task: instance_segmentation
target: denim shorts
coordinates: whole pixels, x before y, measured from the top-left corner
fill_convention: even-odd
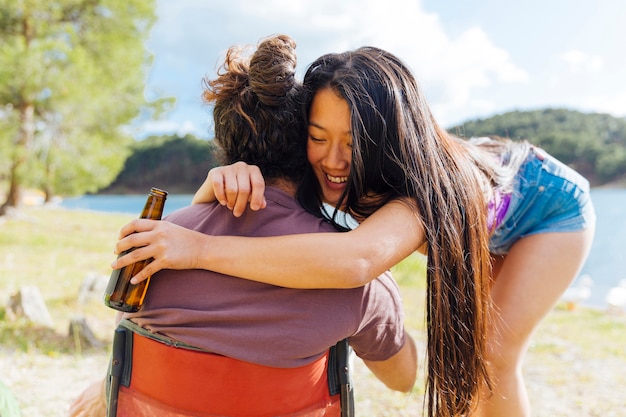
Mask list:
[[[556,232],[572,232],[582,230],[595,223],[595,213],[590,197],[589,182],[575,171],[540,149],[533,148],[517,174],[508,209],[501,224],[497,227],[490,239],[489,245],[491,252],[497,255],[506,254],[517,240],[533,234]]]

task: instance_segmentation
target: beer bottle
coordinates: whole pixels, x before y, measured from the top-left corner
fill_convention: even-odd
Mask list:
[[[130,279],[144,268],[153,259],[146,259],[116,270],[113,270],[105,292],[104,302],[108,307],[125,312],[135,312],[139,310],[143,303],[150,279],[149,278],[135,285],[130,283]],[[140,218],[160,220],[162,215],[165,202],[168,192],[152,187],[141,215]],[[119,255],[120,257],[129,253],[136,248],[132,248]]]

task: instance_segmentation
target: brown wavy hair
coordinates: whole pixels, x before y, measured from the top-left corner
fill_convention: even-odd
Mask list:
[[[241,161],[258,166],[266,178],[285,178],[295,181],[300,179],[306,167],[306,130],[302,113],[302,84],[296,78],[296,43],[287,35],[278,35],[261,40],[251,57],[247,47],[233,46],[227,51],[224,64],[218,70],[216,79],[203,78],[203,97],[205,103],[213,105],[215,141],[222,149],[221,163],[228,164]]]
[[[348,211],[359,217],[366,217],[390,200],[399,199],[410,203],[423,222],[428,250],[427,273],[427,357],[426,406],[428,416],[447,417],[469,414],[474,408],[482,388],[491,386],[485,357],[487,325],[491,307],[488,290],[491,271],[485,198],[483,191],[486,177],[466,148],[467,144],[450,135],[436,123],[412,73],[402,61],[386,51],[372,47],[364,47],[353,51],[322,56],[310,65],[304,77],[308,107],[314,94],[321,89],[330,88],[346,100],[351,110],[351,126],[353,138],[352,165],[344,198]],[[309,169],[299,195],[301,202],[312,210],[320,204],[319,187]]]

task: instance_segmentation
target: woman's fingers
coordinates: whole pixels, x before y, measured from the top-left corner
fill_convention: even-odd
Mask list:
[[[249,205],[252,210],[256,210],[264,208],[266,204],[264,196],[265,186],[265,182],[260,170],[256,165],[249,165],[242,162],[237,162],[230,165],[213,168],[209,173],[215,196],[220,203],[233,211],[233,215],[237,217],[241,216]]]
[[[265,182],[263,177],[259,168],[255,166],[251,166],[250,178],[251,192],[249,201],[251,210],[257,210],[262,209],[266,207],[266,201],[264,196],[265,186]]]

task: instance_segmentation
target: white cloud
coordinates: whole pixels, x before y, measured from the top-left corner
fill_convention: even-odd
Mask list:
[[[437,14],[424,12],[418,0],[390,0],[383,2],[376,0],[323,0],[315,2],[292,0],[232,0],[227,3],[210,0],[158,0],[159,19],[148,46],[156,55],[155,66],[149,78],[148,90],[178,97],[177,113],[184,112],[186,108],[199,105],[200,80],[204,75],[212,74],[229,45],[241,43],[256,43],[260,38],[277,33],[287,33],[298,42],[299,72],[303,72],[306,65],[324,53],[344,51],[366,45],[381,47],[399,56],[411,67],[426,93],[439,121],[444,124],[464,113],[471,114],[473,109],[480,110],[490,106],[488,102],[474,99],[476,92],[496,85],[527,82],[529,77],[525,70],[514,63],[507,51],[496,46],[482,29],[474,27],[452,36],[446,32]]]
[[[171,120],[161,120],[157,121],[148,121],[142,124],[142,129],[148,132],[155,132],[159,131],[168,132],[173,132],[178,131],[179,123]]]
[[[173,120],[162,120],[158,121],[147,121],[137,128],[142,132],[142,136],[149,136],[153,134],[165,134],[183,136],[187,134],[191,134],[195,136],[202,137],[206,135],[205,131],[199,128],[195,122],[190,120],[177,121]]]
[[[604,67],[604,60],[601,56],[588,54],[578,50],[571,50],[560,55],[559,59],[567,64],[571,72],[575,74],[586,73],[597,73],[602,71]]]
[[[590,111],[607,113],[617,117],[626,117],[626,91],[618,91],[615,95],[591,96],[586,100],[586,104],[589,108]]]
[[[355,13],[357,31],[354,36],[367,43],[382,47],[399,56],[412,68],[423,89],[427,92],[432,109],[439,122],[445,125],[474,113],[484,113],[486,109],[492,109],[496,105],[485,99],[478,99],[474,97],[478,92],[497,85],[529,82],[529,74],[513,62],[508,52],[496,46],[480,27],[472,27],[454,36],[448,35],[437,14],[424,12],[417,1],[397,0],[383,4],[376,0],[367,0],[360,9],[361,13]]]

